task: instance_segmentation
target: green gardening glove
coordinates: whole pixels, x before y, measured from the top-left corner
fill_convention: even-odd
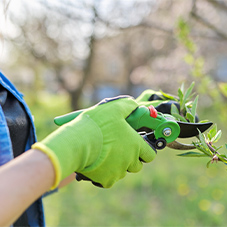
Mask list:
[[[42,141],[34,144],[31,148],[38,149],[46,153],[52,162],[56,173],[56,179],[52,188],[56,188],[60,181],[72,173],[75,172],[79,173],[93,181],[101,185],[105,188],[109,188],[117,181],[125,176],[127,172],[137,172],[141,170],[143,164],[140,160],[147,162],[151,162],[155,156],[155,152],[131,126],[124,120],[138,107],[138,103],[131,97],[118,97],[111,101],[104,101],[100,104],[87,109],[73,120],[60,127]]]

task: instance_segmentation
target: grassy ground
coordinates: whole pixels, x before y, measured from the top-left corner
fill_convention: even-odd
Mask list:
[[[159,151],[156,160],[149,164],[146,164],[141,172],[136,174],[130,174],[110,189],[99,189],[86,182],[74,182],[54,195],[48,197],[44,199],[47,218],[47,224],[50,226],[224,226],[227,221],[226,212],[227,195],[225,193],[227,186],[227,179],[226,166],[219,164],[214,164],[207,170],[205,159],[188,159],[176,157],[173,151],[167,149],[164,151]]]
[[[158,152],[156,159],[151,164],[145,164],[143,170],[136,174],[129,174],[122,180],[109,189],[96,188],[90,182],[74,182],[53,195],[49,196],[44,199],[47,226],[226,226],[227,220],[226,212],[227,196],[225,192],[227,189],[227,177],[226,166],[220,163],[211,165],[209,169],[206,168],[207,158],[184,158],[176,156],[177,152],[170,149],[165,149]],[[57,98],[57,103],[55,97],[47,97],[36,103],[30,102],[32,111],[35,115],[38,137],[40,139],[56,128],[53,123],[53,117],[69,111],[67,98]],[[223,136],[224,141],[227,136]]]

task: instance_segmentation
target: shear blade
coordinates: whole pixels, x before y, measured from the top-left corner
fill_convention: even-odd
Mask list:
[[[178,137],[181,138],[187,138],[196,136],[199,134],[199,130],[202,133],[208,129],[208,128],[212,126],[213,123],[212,122],[202,123],[193,123],[181,122],[177,121],[177,122],[180,127],[180,133]]]

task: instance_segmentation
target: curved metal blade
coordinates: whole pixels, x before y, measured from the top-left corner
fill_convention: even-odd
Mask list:
[[[184,144],[177,141],[173,141],[173,142],[167,144],[167,148],[168,147],[172,149],[179,150],[189,150],[197,148],[193,145],[191,144]]]
[[[187,138],[197,136],[199,133],[199,131],[203,133],[205,131],[210,127],[211,127],[213,123],[212,122],[202,123],[193,123],[181,122],[177,121],[178,125],[179,123],[180,129],[180,135],[177,137],[182,138]]]

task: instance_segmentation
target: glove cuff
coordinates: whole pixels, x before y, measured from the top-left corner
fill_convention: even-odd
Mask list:
[[[53,164],[56,173],[55,182],[52,188],[56,187],[60,182],[63,179],[69,175],[74,172],[79,172],[88,167],[94,164],[98,158],[100,154],[103,142],[103,138],[102,133],[100,129],[96,123],[87,115],[83,114],[74,120],[62,126],[48,136],[42,141],[34,144],[31,148],[40,150],[46,154],[50,159]]]
[[[41,151],[46,154],[51,161],[53,165],[55,172],[55,180],[53,186],[49,189],[51,190],[55,189],[59,184],[61,180],[62,174],[61,167],[58,159],[56,155],[53,151],[43,144],[38,142],[39,143],[36,143],[32,145],[32,149],[37,149]]]

